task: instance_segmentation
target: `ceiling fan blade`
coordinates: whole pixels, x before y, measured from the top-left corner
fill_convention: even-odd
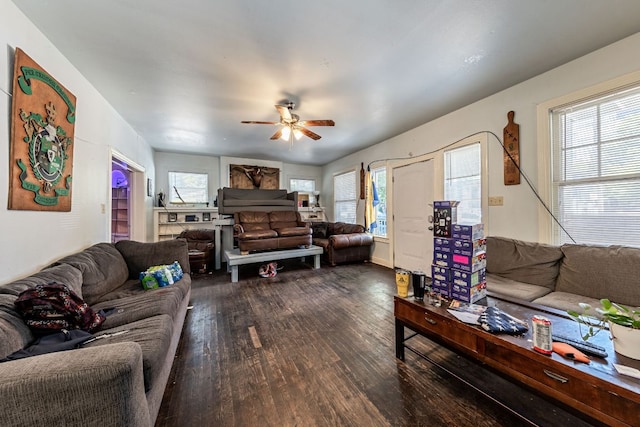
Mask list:
[[[335,126],[335,122],[332,120],[304,120],[306,121],[301,121],[300,123],[305,126]]]
[[[288,121],[292,119],[291,113],[287,106],[277,105],[275,105],[275,107],[278,111],[283,120]]]
[[[246,124],[279,124],[279,122],[267,121],[241,121],[241,123]]]
[[[282,129],[284,128],[280,128],[272,135],[270,139],[272,140],[276,140],[280,138],[282,135]]]
[[[305,135],[310,138],[314,140],[318,140],[321,139],[321,136],[315,133],[310,130],[303,127],[297,127],[298,130]]]

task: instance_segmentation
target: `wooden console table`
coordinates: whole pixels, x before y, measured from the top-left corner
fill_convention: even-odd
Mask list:
[[[640,426],[640,380],[618,374],[612,364],[620,364],[640,369],[640,362],[615,353],[606,331],[599,334],[593,342],[606,348],[609,355],[606,359],[593,358],[589,365],[566,359],[557,354],[546,356],[532,350],[532,335],[531,328],[526,335],[518,337],[490,334],[478,326],[462,323],[446,311],[446,303],[441,307],[436,307],[408,298],[403,298],[396,296],[394,302],[396,345],[396,358],[404,360],[406,348],[415,352],[406,342],[418,334],[437,342],[480,362],[516,381],[577,410],[590,418],[611,426]],[[523,302],[487,297],[487,305],[496,306],[518,318],[530,320],[535,314],[543,315],[552,321],[553,332],[562,335],[579,337],[577,323],[559,316],[559,312],[542,312],[543,307]],[[405,328],[415,332],[409,336],[405,336]]]

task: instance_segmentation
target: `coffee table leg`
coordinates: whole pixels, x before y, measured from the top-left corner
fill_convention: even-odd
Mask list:
[[[231,279],[232,283],[234,283],[238,282],[238,265],[234,265],[232,266],[231,267]]]
[[[314,256],[314,269],[319,269],[320,267],[320,256],[321,255],[317,254],[315,255]]]
[[[395,323],[395,342],[396,358],[397,358],[403,361],[405,360],[404,333],[404,324],[396,318]]]

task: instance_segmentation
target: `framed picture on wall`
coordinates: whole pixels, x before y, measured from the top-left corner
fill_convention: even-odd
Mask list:
[[[152,197],[153,195],[153,183],[151,178],[148,178],[147,181],[147,195],[148,197]]]
[[[204,212],[202,215],[202,221],[211,221],[211,214],[208,212]]]
[[[177,213],[173,212],[174,213],[168,213],[168,222],[177,222]]]

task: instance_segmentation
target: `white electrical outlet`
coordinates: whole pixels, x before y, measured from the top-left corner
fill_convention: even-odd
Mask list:
[[[503,206],[504,204],[504,200],[503,196],[491,196],[488,198],[488,202],[489,206]]]

